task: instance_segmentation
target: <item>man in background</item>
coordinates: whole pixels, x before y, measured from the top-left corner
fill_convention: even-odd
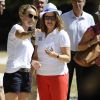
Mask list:
[[[5,0],[0,0],[0,15],[4,14],[3,13],[4,8],[5,10]]]
[[[33,6],[34,4],[37,8],[39,12],[39,13],[43,11],[44,6],[48,3],[48,0],[33,0]],[[40,29],[41,25],[40,23],[40,19],[39,17],[36,27]]]
[[[33,0],[33,3],[37,8],[39,12],[42,12],[44,7],[48,2],[48,0]]]
[[[64,25],[66,31],[67,31],[70,38],[71,44],[71,61],[72,62],[68,63],[69,75],[69,83],[68,96],[67,100],[69,100],[70,96],[70,92],[73,76],[74,70],[75,68],[76,74],[76,81],[78,93],[78,100],[82,100],[80,99],[82,96],[81,85],[81,81],[82,81],[84,76],[84,72],[85,68],[83,68],[76,63],[75,62],[73,59],[73,58],[77,52],[77,48],[78,44],[80,41],[84,33],[87,29],[89,27],[95,24],[94,21],[93,16],[92,16],[86,12],[83,11],[83,10],[86,0],[71,0],[72,8],[72,10],[63,14],[62,13],[62,18],[64,22],[65,27]]]

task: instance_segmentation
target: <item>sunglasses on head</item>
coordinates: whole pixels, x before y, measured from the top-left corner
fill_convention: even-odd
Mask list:
[[[45,16],[45,20],[50,20],[55,21],[56,19],[56,17],[54,16]]]
[[[33,16],[35,20],[38,20],[38,16],[36,16],[32,14],[28,14],[29,19],[30,18],[33,18]]]

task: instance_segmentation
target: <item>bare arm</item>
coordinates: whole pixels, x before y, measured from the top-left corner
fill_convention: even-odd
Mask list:
[[[78,45],[78,51],[86,50],[85,49],[90,48],[91,46],[100,42],[100,35],[98,35],[94,38],[92,40],[89,39],[86,41],[86,38],[85,37],[82,38],[82,41],[79,43],[79,45]],[[91,37],[91,36],[90,36]],[[89,37],[88,38],[89,38]]]
[[[95,34],[93,30],[90,28],[84,34],[79,44],[79,43],[77,48],[78,51],[83,51],[83,50],[86,50],[87,48],[91,47],[93,44],[97,43],[97,40],[96,37],[94,38],[94,34]],[[93,38],[94,38],[94,39]]]
[[[24,40],[25,39],[33,37],[32,36],[35,32],[34,31],[28,32],[26,32],[22,30],[17,30],[15,34],[16,37]]]
[[[61,47],[61,50],[62,54],[60,54],[58,59],[66,62],[70,62],[71,58],[70,48],[66,47]]]
[[[38,62],[38,58],[37,47],[39,46],[35,45],[34,48],[34,52],[32,60],[37,60]]]
[[[38,59],[37,46],[35,45],[34,53],[33,56],[31,66],[32,64],[31,68],[36,70],[40,68],[41,66],[41,65],[38,60]]]

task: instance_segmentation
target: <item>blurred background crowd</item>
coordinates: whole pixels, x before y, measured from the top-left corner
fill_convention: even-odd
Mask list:
[[[3,51],[1,50],[6,50],[7,39],[9,30],[10,30],[11,26],[17,22],[18,22],[19,18],[18,15],[18,11],[19,7],[23,4],[28,4],[26,3],[31,4],[32,4],[34,0],[0,0],[0,50]],[[84,6],[84,11],[85,11],[93,15],[95,20],[96,22],[97,20],[97,15],[96,17],[95,13],[97,10],[97,5],[98,5],[100,1],[98,0],[87,0],[86,3],[85,8]],[[51,2],[55,4],[60,10],[62,10],[63,13],[70,10],[71,8],[71,1],[69,0],[62,0],[64,1],[58,0],[49,0],[49,2]]]

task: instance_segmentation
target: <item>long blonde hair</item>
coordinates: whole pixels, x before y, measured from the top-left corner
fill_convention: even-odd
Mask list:
[[[21,17],[26,13],[27,9],[31,8],[35,10],[38,17],[38,11],[36,7],[34,5],[26,4],[27,5],[22,5],[19,9],[19,17]]]

